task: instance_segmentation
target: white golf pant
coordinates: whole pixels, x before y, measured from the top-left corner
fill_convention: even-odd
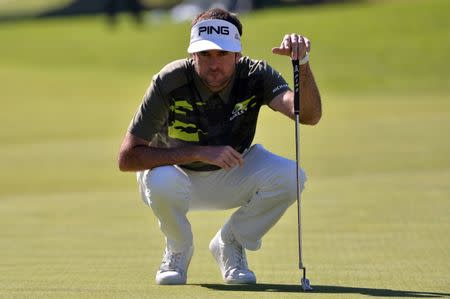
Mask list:
[[[136,173],[142,197],[145,203],[151,207],[159,222],[161,230],[166,237],[167,245],[174,250],[184,250],[193,244],[193,236],[190,224],[186,215],[189,210],[230,209],[240,207],[231,216],[225,225],[233,234],[238,242],[245,248],[251,250],[258,250],[261,245],[261,239],[280,218],[291,204],[296,201],[296,162],[273,154],[264,149],[260,144],[251,147],[244,155],[244,165],[235,167],[228,171],[222,169],[214,171],[191,171],[175,166],[164,166]],[[302,191],[306,178],[305,173],[301,169],[301,181],[300,186]]]

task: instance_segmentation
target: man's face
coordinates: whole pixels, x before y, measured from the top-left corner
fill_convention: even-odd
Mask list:
[[[211,91],[216,92],[222,90],[230,82],[235,70],[237,62],[241,56],[241,54],[237,53],[218,50],[210,50],[194,53],[192,56],[194,60],[195,70],[204,83]]]

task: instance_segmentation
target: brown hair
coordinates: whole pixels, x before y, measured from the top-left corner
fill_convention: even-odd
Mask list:
[[[220,8],[212,8],[197,15],[192,22],[191,26],[193,26],[197,23],[204,20],[213,19],[217,19],[226,21],[231,23],[235,26],[236,26],[240,35],[242,36],[242,25],[238,18],[236,14]]]

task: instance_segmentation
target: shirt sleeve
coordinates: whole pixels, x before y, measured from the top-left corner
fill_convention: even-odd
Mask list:
[[[160,84],[160,78],[157,74],[153,79],[143,98],[143,99],[128,128],[128,131],[132,134],[138,137],[149,141],[150,142],[158,132],[159,132],[166,122],[169,114],[169,106],[164,95],[161,91]]]
[[[264,82],[264,104],[268,105],[276,96],[289,90],[290,90],[288,83],[285,80],[280,73],[275,70],[269,65],[265,63],[262,74]]]

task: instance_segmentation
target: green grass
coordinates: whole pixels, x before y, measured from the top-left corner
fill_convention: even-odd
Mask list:
[[[304,255],[315,293],[298,295],[300,273],[297,268],[296,213],[294,206],[265,238],[261,251],[249,253],[249,261],[261,284],[249,288],[224,286],[207,248],[208,242],[231,212],[195,212],[190,215],[195,235],[196,251],[190,269],[188,286],[161,287],[154,284],[154,275],[162,256],[163,239],[154,216],[140,201],[133,174],[118,172],[116,164],[117,151],[126,128],[152,75],[168,61],[186,56],[188,24],[152,24],[138,31],[126,16],[115,31],[109,30],[103,18],[77,18],[0,24],[0,158],[0,298],[114,298],[118,297],[177,298],[286,298],[303,296],[313,298],[403,297],[450,297],[450,219],[450,142],[447,136],[450,129],[450,65],[447,58],[450,48],[448,11],[450,2],[443,0],[414,0],[352,5],[267,10],[244,16],[244,54],[266,59],[291,82],[290,61],[270,54],[271,47],[278,45],[284,32],[301,31],[312,39],[311,64],[322,93],[324,113],[321,123],[315,127],[301,127],[302,164],[310,177],[304,195]],[[278,154],[294,158],[293,123],[268,109],[263,109],[255,141]]]
[[[0,0],[0,16],[19,14],[23,15],[26,14],[34,14],[43,12],[57,8],[63,7],[74,1],[66,0],[7,0]]]

